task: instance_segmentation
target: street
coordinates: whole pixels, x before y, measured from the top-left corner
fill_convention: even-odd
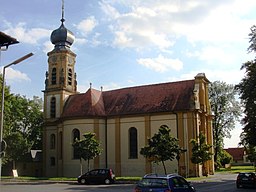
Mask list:
[[[43,182],[37,181],[39,182],[2,182],[0,188],[0,192],[49,192],[47,191],[56,192],[94,192],[98,191],[117,192],[132,192],[134,188],[135,184],[124,184],[102,185],[80,185],[75,182]],[[237,189],[235,182],[236,178],[236,174],[217,174],[198,181],[192,181],[192,185],[196,188],[197,192],[235,192],[237,191],[242,192],[255,191],[255,189],[249,189],[251,188],[243,189]]]

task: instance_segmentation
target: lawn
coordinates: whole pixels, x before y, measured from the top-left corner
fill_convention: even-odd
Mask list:
[[[222,168],[219,170],[215,172],[228,172],[232,173],[247,172],[254,172],[256,171],[254,167],[255,166],[231,166],[231,170],[230,168],[225,169],[227,168]]]

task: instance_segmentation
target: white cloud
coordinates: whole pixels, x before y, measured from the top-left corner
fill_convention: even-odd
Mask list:
[[[81,33],[85,36],[86,36],[93,31],[93,30],[98,24],[98,23],[94,16],[90,16],[89,18],[83,20],[76,26],[79,31],[81,31]]]
[[[202,70],[192,71],[188,72],[181,75],[175,79],[172,78],[174,77],[171,77],[167,80],[172,81],[174,81],[178,79],[181,80],[194,79],[195,76],[199,73],[205,73],[207,79],[212,82],[215,81],[221,81],[225,82],[229,84],[236,84],[240,82],[240,81],[244,76],[244,71],[235,69],[224,70],[218,69],[211,70],[209,69],[200,69]]]
[[[158,57],[154,58],[142,58],[137,60],[137,61],[139,64],[144,66],[155,71],[160,72],[165,72],[173,69],[177,71],[182,69],[183,65],[182,61],[181,61],[178,59],[174,59],[166,58],[160,54]]]
[[[45,38],[49,38],[50,34],[51,34],[51,30],[49,30],[41,28],[28,28],[26,25],[26,23],[18,23],[18,25],[14,27],[10,25],[8,29],[4,31],[5,33],[10,35],[16,38],[19,42],[31,44],[38,44],[38,41],[41,39]]]
[[[6,68],[6,74],[5,76],[6,80],[9,80],[13,82],[16,81],[14,82],[27,81],[31,81],[31,79],[27,76],[28,75],[17,70],[12,69],[14,68],[8,67],[10,68]],[[3,70],[3,68],[0,69]]]
[[[108,17],[112,19],[111,27],[115,36],[114,43],[115,46],[144,49],[143,48],[149,49],[152,48],[167,49],[173,46],[179,37],[184,37],[192,43],[198,42],[211,43],[239,42],[244,41],[247,36],[249,27],[254,24],[254,20],[246,17],[248,13],[253,11],[256,6],[256,2],[250,0],[250,2],[245,4],[238,0],[236,1],[198,1],[200,0],[182,1],[179,0],[170,2],[169,0],[151,0],[143,1],[138,0],[136,1],[123,2],[113,1],[115,2],[105,1],[101,4],[104,11]],[[124,11],[117,8],[123,6],[125,11]],[[114,17],[110,12],[114,9]],[[240,14],[237,17],[237,11]],[[241,8],[243,11],[239,12]]]

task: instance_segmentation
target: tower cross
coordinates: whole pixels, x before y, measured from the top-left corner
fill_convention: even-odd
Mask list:
[[[64,16],[64,0],[62,0],[62,15],[61,22],[63,23],[65,21]]]

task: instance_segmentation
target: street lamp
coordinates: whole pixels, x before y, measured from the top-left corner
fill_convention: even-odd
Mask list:
[[[2,152],[3,136],[3,128],[4,112],[4,97],[5,81],[5,69],[11,66],[11,65],[15,65],[32,56],[33,54],[34,53],[30,53],[18,59],[7,65],[3,67],[2,80],[2,87],[1,104],[1,112],[0,116],[1,114],[0,123],[0,152]],[[1,181],[2,167],[2,158],[0,155],[0,179]]]

